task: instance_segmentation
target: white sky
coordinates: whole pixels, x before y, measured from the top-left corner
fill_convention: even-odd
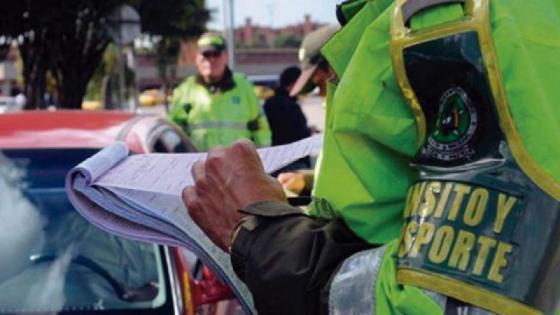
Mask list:
[[[233,0],[234,6],[234,22],[236,26],[244,24],[246,17],[251,17],[254,25],[278,27],[302,22],[305,14],[309,14],[314,22],[336,23],[335,7],[342,0]],[[222,8],[224,0],[206,0],[206,4],[209,9],[215,9],[211,16],[211,20],[208,26],[211,29],[222,30],[224,18]]]

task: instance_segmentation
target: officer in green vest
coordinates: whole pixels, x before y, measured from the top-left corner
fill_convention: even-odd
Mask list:
[[[227,65],[228,55],[226,49],[226,42],[222,36],[211,33],[206,33],[201,36],[197,43],[198,47],[198,52],[196,56],[197,75],[189,77],[174,90],[171,107],[168,115],[170,120],[182,128],[191,138],[199,150],[205,151],[218,145],[229,145],[239,139],[251,139],[258,146],[268,146],[271,142],[271,135],[266,118],[261,113],[261,109],[252,84],[245,76],[239,73],[232,72]]]
[[[527,1],[471,0],[351,0],[339,5],[338,18],[344,26],[321,51],[339,78],[330,88],[322,161],[309,214],[288,205],[279,185],[264,174],[251,144],[243,141],[210,153],[212,169],[202,162],[193,167],[196,183],[212,182],[221,188],[210,191],[187,186],[182,195],[192,216],[220,247],[230,247],[234,269],[251,291],[259,314],[512,314],[557,314],[560,307],[560,167],[557,158],[560,154],[560,112],[558,108],[560,71],[560,2],[555,0]],[[230,221],[214,222],[204,218],[227,214]]]

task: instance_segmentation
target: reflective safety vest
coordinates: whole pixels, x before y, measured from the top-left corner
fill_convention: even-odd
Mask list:
[[[384,246],[357,253],[345,260],[333,278],[329,290],[328,306],[330,315],[357,314],[371,314],[375,315],[406,314],[485,315],[493,315],[494,313],[464,303],[436,292],[407,285],[392,285],[397,282],[395,268],[397,259],[395,254],[398,248],[398,242],[392,242]]]
[[[217,145],[230,145],[235,141],[243,138],[253,140],[257,146],[268,146],[271,142],[271,134],[266,118],[261,112],[260,106],[252,85],[243,74],[233,73],[234,87],[225,91],[210,92],[208,88],[197,82],[196,77],[192,76],[188,78],[174,90],[172,105],[168,117],[187,132],[199,150],[205,151]]]
[[[465,139],[454,139],[453,132],[442,135],[453,126],[459,126],[459,136],[471,132],[462,113],[470,113],[469,107],[439,115],[439,104],[462,104],[462,90],[446,89],[431,103],[432,119],[425,118],[425,128],[419,118],[425,109],[416,101],[409,106],[404,96],[410,96],[416,89],[403,89],[391,56],[402,56],[391,51],[390,26],[395,7],[390,0],[368,1],[327,44],[322,51],[340,79],[327,105],[327,119],[324,148],[311,210],[313,215],[325,217],[341,217],[356,234],[372,244],[385,245],[382,254],[378,248],[348,259],[333,279],[329,301],[331,314],[348,314],[342,303],[353,306],[361,314],[362,310],[373,310],[374,314],[483,314],[489,312],[466,305],[462,300],[489,309],[474,296],[459,295],[426,285],[429,281],[415,281],[401,270],[434,271],[433,262],[420,259],[428,257],[438,231],[440,238],[449,237],[445,225],[461,223],[460,227],[453,226],[454,238],[444,259],[446,247],[439,246],[432,255],[459,281],[483,285],[494,294],[505,298],[520,308],[493,309],[499,313],[529,310],[550,313],[559,301],[553,278],[542,279],[551,290],[524,291],[531,296],[522,297],[524,288],[517,288],[507,281],[539,280],[522,275],[515,275],[520,265],[511,253],[521,254],[512,238],[518,228],[528,233],[527,220],[556,219],[556,186],[560,178],[560,137],[560,112],[556,103],[560,98],[558,86],[560,67],[560,1],[544,0],[540,2],[485,0],[476,4],[489,4],[489,36],[495,49],[496,64],[478,60],[472,46],[461,50],[471,63],[462,68],[449,68],[464,74],[470,69],[469,78],[492,90],[490,102],[495,101],[495,80],[475,79],[474,75],[499,72],[508,114],[504,116],[503,102],[486,107],[478,117],[486,119],[488,111],[502,111],[490,125],[499,126],[486,135],[501,156],[497,161],[508,168],[497,169],[505,176],[520,175],[525,179],[525,186],[515,177],[504,182],[491,181],[492,186],[475,178],[463,178],[453,183],[468,186],[457,210],[452,206],[460,199],[452,196],[457,186],[444,187],[448,177],[426,172],[421,160],[413,157],[429,144],[439,120],[443,129],[438,141],[458,142],[450,146],[431,142],[439,150],[452,150],[462,146]],[[447,2],[417,11],[408,6],[406,24],[412,33],[425,29],[426,33],[441,34],[453,21],[468,18],[473,4]],[[415,192],[436,182],[441,182],[441,193],[451,189],[439,222],[432,221],[440,203],[435,203],[431,218],[425,217],[434,228],[432,237],[427,223],[417,244],[419,230],[409,226],[414,220],[418,229],[422,223],[419,214],[430,213],[430,208],[412,210],[416,200],[433,196]],[[533,276],[555,275],[556,259],[547,260],[541,243],[539,258],[531,265],[544,267]],[[483,191],[479,189],[469,207],[470,195],[479,188],[487,189],[488,197],[484,214],[490,218],[501,207],[504,220],[479,218]],[[350,289],[335,290],[337,280],[355,281],[368,278],[361,295]],[[536,195],[514,187],[533,187],[538,200],[549,202],[546,217],[537,217],[541,212],[536,203],[531,206],[526,201]],[[549,242],[556,229],[554,221],[545,229],[538,228],[532,231]],[[469,150],[441,154],[429,147],[432,156],[451,158],[468,156]],[[433,73],[419,82],[438,85],[443,76]],[[413,214],[403,218],[408,187],[413,187],[407,213]],[[461,231],[461,245],[453,257],[455,244]],[[348,269],[366,271],[354,273],[354,278],[344,273]],[[532,168],[545,175],[535,177]],[[450,221],[449,213],[456,213],[455,221]],[[471,292],[469,286],[454,289]],[[473,245],[469,246],[471,238],[468,233],[475,235]],[[413,52],[410,56],[422,56],[423,52]],[[514,151],[525,150],[524,158]],[[548,251],[550,258],[557,257],[554,251]],[[488,39],[478,46],[488,47]],[[525,160],[533,160],[528,169]],[[378,260],[367,255],[381,255]],[[533,282],[534,288],[544,287]],[[479,236],[492,237],[494,241]],[[404,226],[403,238],[399,239]]]
[[[407,20],[428,5],[430,1],[410,0],[397,6],[392,23],[391,51],[397,80],[416,116],[420,138],[423,142],[413,162],[420,179],[410,188],[403,216],[405,220],[398,252],[398,279],[400,283],[426,288],[497,313],[508,314],[553,314],[560,300],[560,182],[544,171],[529,154],[515,125],[504,88],[490,27],[490,4],[484,0],[465,0],[464,17],[447,23],[436,32],[422,31],[411,33],[406,25]],[[558,134],[550,144],[560,144]]]

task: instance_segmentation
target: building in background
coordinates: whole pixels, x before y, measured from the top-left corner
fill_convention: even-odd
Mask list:
[[[236,28],[235,32],[236,46],[236,70],[252,77],[275,77],[288,66],[298,64],[297,52],[303,37],[308,33],[324,25],[313,21],[311,15],[304,15],[302,23],[276,28],[265,26],[253,25],[250,18],[246,19],[245,24]],[[155,64],[155,57],[148,55],[137,56],[137,72],[140,89],[153,88],[160,85]],[[181,52],[178,58],[176,75],[178,84],[183,78],[196,73],[196,68],[194,62],[197,49],[195,42],[183,42]]]
[[[235,32],[236,46],[237,49],[252,48],[298,48],[302,40],[305,35],[323,25],[317,22],[313,22],[311,16],[307,14],[304,18],[303,22],[294,25],[290,25],[279,28],[274,28],[267,26],[263,26],[253,25],[251,18],[247,18],[243,26],[236,28]]]

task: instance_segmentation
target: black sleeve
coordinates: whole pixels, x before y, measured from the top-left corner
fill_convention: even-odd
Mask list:
[[[266,201],[254,204],[240,211],[250,214],[241,226],[233,243],[231,259],[235,272],[247,285],[252,293],[257,310],[260,315],[284,314],[328,314],[328,288],[331,276],[337,269],[344,259],[357,252],[372,247],[352,233],[342,220],[327,221],[307,216],[301,210],[279,202]]]
[[[294,121],[296,121],[298,126],[297,131],[297,135],[298,139],[300,139],[308,137],[311,135],[311,131],[307,125],[307,119],[301,107],[298,103],[295,102],[293,103],[294,107]]]

